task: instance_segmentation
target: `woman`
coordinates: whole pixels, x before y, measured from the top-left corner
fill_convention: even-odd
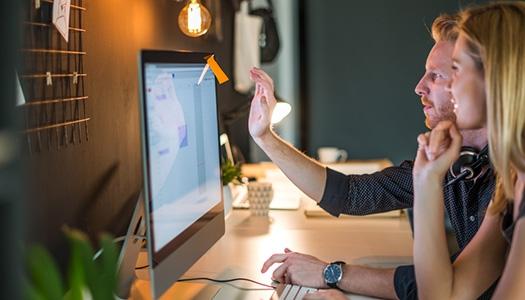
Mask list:
[[[442,183],[449,166],[458,158],[461,142],[461,136],[453,123],[449,122],[440,123],[432,132],[418,136],[419,147],[414,169],[415,221],[414,256],[419,297],[423,299],[475,299],[490,287],[503,272],[494,296],[497,299],[525,299],[525,203],[524,199],[525,177],[525,2],[500,2],[468,9],[461,13],[461,20],[458,27],[459,35],[454,51],[454,75],[450,89],[452,100],[456,105],[457,127],[464,129],[488,128],[490,156],[498,178],[496,191],[479,231],[455,261],[451,263],[448,254],[443,221],[443,196]]]

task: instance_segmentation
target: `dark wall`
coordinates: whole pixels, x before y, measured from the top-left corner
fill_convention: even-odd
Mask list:
[[[319,146],[336,146],[347,150],[351,159],[389,158],[395,163],[412,158],[415,153],[417,135],[425,130],[423,113],[419,98],[414,92],[415,86],[424,72],[426,57],[433,44],[427,28],[431,26],[433,19],[442,12],[454,12],[460,7],[457,0],[420,1],[416,0],[388,1],[307,0],[302,2],[304,11],[303,35],[305,40],[303,63],[307,70],[303,88],[303,98],[307,103],[309,111],[306,116],[307,142],[306,149],[313,156]]]
[[[0,1],[0,40],[4,41],[0,51],[0,109],[0,228],[2,228],[2,246],[0,250],[0,267],[9,279],[1,280],[0,289],[0,299],[21,299],[21,276],[22,257],[20,250],[20,238],[23,232],[21,228],[22,224],[21,216],[22,190],[21,165],[14,137],[18,130],[14,112],[15,96],[14,71],[19,61],[17,52],[20,42],[20,23],[22,12],[20,1],[16,0]]]
[[[109,1],[84,1],[87,8],[83,25],[87,29],[84,46],[87,52],[85,67],[87,74],[88,113],[92,119],[89,125],[89,142],[59,151],[47,150],[29,157],[33,181],[28,216],[30,240],[46,244],[58,257],[64,254],[61,226],[67,224],[88,232],[92,237],[104,230],[117,235],[124,233],[137,197],[142,185],[142,176],[140,152],[140,132],[139,127],[137,57],[139,49],[171,49],[213,52],[227,74],[232,75],[232,39],[234,10],[231,1],[221,1],[222,9],[223,40],[219,41],[212,34],[201,38],[190,38],[183,36],[177,25],[177,16],[185,2],[178,2],[171,0],[113,0]],[[230,82],[218,87],[219,107],[220,111],[228,111],[246,100],[235,93]],[[230,139],[242,147],[248,147],[247,128],[242,119],[232,125],[238,128]]]

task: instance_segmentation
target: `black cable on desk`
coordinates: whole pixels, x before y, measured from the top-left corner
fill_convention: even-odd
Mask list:
[[[227,283],[235,281],[246,281],[262,286],[266,287],[269,289],[274,290],[275,288],[273,286],[258,282],[254,280],[246,278],[242,278],[222,279],[224,280],[218,279],[214,279],[206,277],[198,277],[194,278],[182,278],[178,280],[178,282],[195,281],[201,280],[205,280],[220,283]],[[243,288],[239,288],[242,289],[249,290],[251,289]]]
[[[268,288],[269,289],[264,289],[262,290],[276,289],[273,286],[258,282],[254,280],[246,278],[242,278],[222,279],[224,280],[218,279],[214,279],[206,277],[198,277],[194,278],[182,278],[177,281],[179,282],[196,281],[201,280],[205,280],[220,283],[227,283],[235,281],[246,281],[259,285],[263,286]],[[149,265],[144,265],[146,266],[136,267],[135,270],[145,269],[149,267]],[[235,286],[233,287],[245,290],[260,290],[262,289],[257,289],[243,288]]]

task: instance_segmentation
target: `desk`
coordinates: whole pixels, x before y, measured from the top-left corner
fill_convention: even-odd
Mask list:
[[[385,266],[398,263],[408,263],[412,254],[412,240],[410,228],[406,218],[347,218],[343,219],[329,218],[307,218],[302,209],[295,211],[271,211],[269,218],[259,217],[251,217],[249,210],[234,210],[226,222],[226,234],[199,260],[190,268],[183,277],[210,277],[218,279],[226,279],[236,277],[245,277],[265,283],[271,283],[271,270],[263,275],[259,271],[263,263],[271,254],[283,251],[284,246],[299,252],[308,253],[326,261],[344,260],[348,262],[356,262],[375,264],[383,262]],[[214,299],[269,299],[272,291],[255,291],[249,292],[236,289],[228,285],[223,285]],[[147,281],[138,279],[134,287],[132,299],[148,299]],[[177,299],[176,286],[182,285],[178,282],[166,294],[166,298]],[[258,287],[253,284],[238,282],[239,287]],[[145,271],[138,271],[139,278],[144,278]],[[218,285],[208,281],[203,284]],[[358,296],[351,299],[364,299]]]
[[[270,284],[273,267],[265,274],[260,273],[263,262],[274,253],[282,252],[286,246],[294,251],[310,254],[326,261],[344,260],[346,262],[388,267],[400,264],[410,263],[412,254],[412,234],[405,216],[394,218],[314,218],[305,216],[304,209],[310,200],[302,198],[301,209],[293,211],[270,211],[269,217],[251,217],[249,210],[233,210],[226,222],[226,233],[213,247],[184,274],[183,278],[198,277],[209,277],[217,279],[227,279],[237,277],[247,278]],[[273,291],[250,291],[240,290],[228,285],[202,281],[192,287],[188,287],[186,283],[178,283],[165,293],[165,299],[186,299],[191,297],[186,295],[200,295],[199,299],[269,299]],[[132,299],[149,299],[148,281],[139,278],[135,284],[132,290]],[[244,282],[236,282],[235,285],[250,288],[259,288],[259,286]],[[261,168],[251,165],[249,171],[255,172],[254,177],[260,177]],[[137,271],[139,277],[143,279],[147,271]],[[146,264],[144,257],[140,257],[138,265]],[[205,292],[206,287],[216,287],[221,287]],[[351,299],[370,299],[364,297],[352,296]],[[270,163],[263,168],[274,168]]]

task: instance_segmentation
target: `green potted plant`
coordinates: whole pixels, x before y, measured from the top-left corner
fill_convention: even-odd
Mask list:
[[[221,179],[223,186],[223,195],[225,216],[228,216],[229,212],[231,211],[233,198],[234,197],[235,185],[239,185],[242,184],[242,177],[241,168],[239,164],[234,164],[229,160],[224,160],[221,165]]]
[[[77,300],[93,299],[114,300],[117,281],[118,252],[112,238],[108,235],[102,235],[100,241],[102,251],[99,257],[95,259],[95,254],[89,240],[81,231],[65,228],[64,232],[68,239],[70,247],[70,256],[66,279],[64,280],[52,256],[41,246],[31,246],[27,254],[27,266],[24,298],[30,300],[58,299]]]

